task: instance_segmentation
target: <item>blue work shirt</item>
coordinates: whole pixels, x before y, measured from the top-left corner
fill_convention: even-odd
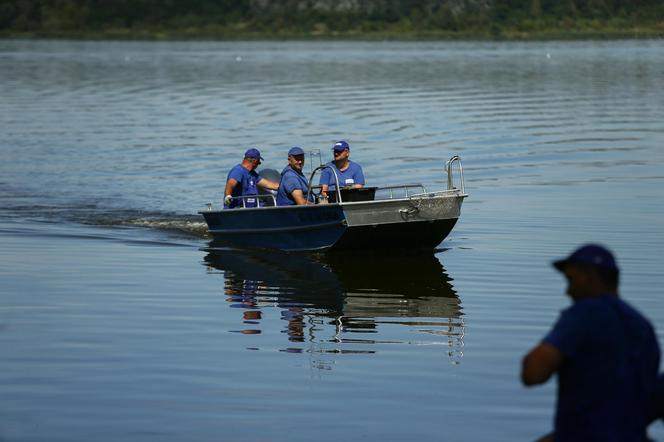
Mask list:
[[[308,192],[308,181],[302,173],[296,171],[289,166],[288,166],[281,172],[281,179],[277,194],[276,200],[277,206],[296,205],[295,201],[292,196],[292,192],[298,189],[302,191],[305,199]]]
[[[365,185],[365,180],[362,169],[360,165],[349,160],[348,167],[343,171],[338,169],[334,162],[327,163],[326,165],[331,167],[337,175],[341,187],[350,186],[357,184]],[[336,190],[336,183],[332,169],[325,168],[321,173],[321,177],[319,183],[321,185],[329,185],[328,190],[332,191]]]
[[[558,396],[555,423],[555,441],[645,441],[648,413],[649,399],[654,390],[659,366],[660,352],[653,328],[641,314],[616,296],[605,296],[577,300],[573,305],[562,312],[558,321],[543,341],[557,348],[565,356],[558,372]]]
[[[257,184],[263,179],[255,170],[249,171],[239,163],[230,170],[227,177],[227,181],[232,178],[239,183],[232,189],[232,197],[258,195]],[[244,207],[257,207],[257,198],[246,198],[244,202]],[[227,208],[243,207],[242,200],[232,200],[230,206],[223,206]]]

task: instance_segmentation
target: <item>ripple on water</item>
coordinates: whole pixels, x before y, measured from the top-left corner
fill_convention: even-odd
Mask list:
[[[624,270],[623,294],[659,324],[664,320],[658,289],[661,285],[663,128],[662,45],[646,41],[602,42],[81,42],[0,41],[0,152],[0,205],[2,253],[9,266],[0,266],[6,294],[0,316],[5,353],[0,388],[14,408],[6,411],[13,426],[32,418],[20,410],[33,410],[40,424],[24,428],[29,439],[85,439],[94,432],[116,440],[139,433],[148,439],[194,431],[205,441],[211,434],[266,439],[282,433],[299,440],[346,436],[335,422],[374,438],[430,440],[439,436],[442,424],[449,438],[474,441],[487,436],[504,440],[533,438],[550,425],[553,387],[525,392],[515,380],[520,356],[541,337],[567,302],[562,279],[549,262],[584,241],[601,241],[613,247]],[[468,194],[460,220],[441,250],[429,256],[309,258],[268,253],[223,255],[198,249],[206,245],[204,222],[195,213],[209,201],[218,203],[226,174],[250,145],[260,147],[266,168],[281,170],[291,145],[320,150],[325,161],[337,139],[348,139],[370,185],[421,182],[429,188],[445,186],[444,161],[455,153],[463,157]]]

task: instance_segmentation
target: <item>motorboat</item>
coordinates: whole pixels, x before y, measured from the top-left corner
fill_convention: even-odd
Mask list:
[[[336,188],[328,201],[321,196],[321,186],[310,185],[307,196],[308,205],[277,206],[274,193],[251,196],[258,199],[258,207],[246,207],[246,196],[237,197],[241,206],[233,209],[217,209],[209,202],[205,210],[199,212],[205,219],[210,234],[220,247],[263,248],[287,251],[302,251],[325,252],[329,251],[415,248],[434,249],[447,237],[459,219],[463,201],[466,197],[462,164],[459,156],[453,156],[445,164],[447,188],[430,192],[421,184],[404,184],[382,187],[368,187],[356,189],[339,187],[338,177],[335,172]],[[313,183],[315,174],[330,166],[320,165],[311,172],[309,183]],[[458,171],[456,179],[453,169]]]

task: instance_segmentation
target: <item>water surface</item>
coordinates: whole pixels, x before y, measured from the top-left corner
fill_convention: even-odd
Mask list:
[[[237,440],[531,440],[551,428],[556,383],[527,391],[518,381],[521,356],[542,337],[565,305],[564,282],[549,264],[584,241],[601,241],[613,249],[623,270],[622,295],[653,320],[661,340],[664,315],[661,249],[664,245],[664,45],[655,41],[490,43],[466,42],[116,42],[0,41],[0,352],[0,440]],[[209,201],[219,205],[225,175],[250,145],[260,147],[266,167],[282,169],[290,146],[319,150],[327,161],[333,141],[348,139],[353,159],[361,163],[370,186],[419,181],[432,190],[444,186],[443,162],[456,153],[463,158],[468,194],[459,224],[433,254],[296,255],[273,252],[209,251],[203,220],[196,213]],[[664,441],[664,426],[652,426],[650,436]]]

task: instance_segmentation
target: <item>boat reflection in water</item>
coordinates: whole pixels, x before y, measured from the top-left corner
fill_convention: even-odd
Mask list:
[[[240,309],[242,328],[234,331],[246,334],[262,334],[266,323],[265,316],[276,312],[285,323],[282,330],[288,338],[288,347],[280,349],[287,352],[340,353],[374,353],[385,345],[441,345],[453,363],[459,363],[462,357],[464,326],[461,302],[451,284],[451,279],[433,252],[406,252],[399,254],[337,254],[327,255],[295,254],[271,250],[255,251],[217,248],[212,241],[205,260],[209,268],[223,271],[225,295],[230,307]],[[326,368],[327,363],[322,363],[318,368]]]

